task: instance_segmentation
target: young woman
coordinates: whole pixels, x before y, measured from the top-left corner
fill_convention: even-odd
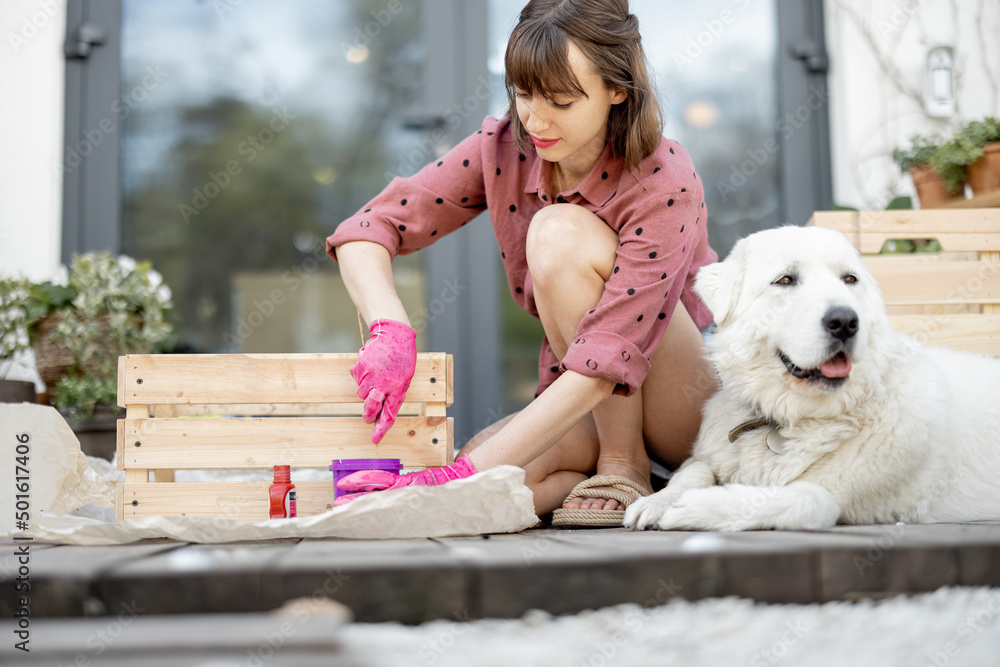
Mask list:
[[[408,475],[360,472],[341,480],[341,489],[359,493],[414,484],[437,484],[505,463],[524,467],[538,515],[553,511],[556,525],[620,525],[627,504],[650,491],[650,455],[673,467],[685,460],[699,428],[703,403],[716,389],[715,373],[705,357],[701,331],[711,323],[711,314],[690,288],[697,269],[718,259],[708,245],[702,183],[683,148],[662,136],[662,117],[650,85],[636,17],[629,13],[628,0],[533,0],[523,9],[508,44],[505,60],[510,112],[503,119],[486,118],[480,131],[411,178],[395,180],[358,214],[343,222],[327,242],[328,252],[338,260],[348,291],[372,330],[352,372],[366,401],[365,420],[376,424],[372,439],[377,442],[392,424],[414,371],[415,335],[393,286],[390,262],[396,254],[413,252],[456,230],[488,207],[514,301],[541,320],[546,334],[540,354],[538,397],[522,411],[487,428],[465,446],[455,464]]]

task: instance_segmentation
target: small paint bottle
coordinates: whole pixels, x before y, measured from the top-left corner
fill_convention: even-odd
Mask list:
[[[289,518],[291,509],[289,495],[294,492],[294,484],[291,482],[289,465],[274,465],[274,479],[269,489],[269,497],[270,501],[269,514],[270,518]]]
[[[297,516],[296,499],[296,492],[293,488],[288,494],[289,504],[288,508],[289,514],[288,513],[289,518],[293,518]]]

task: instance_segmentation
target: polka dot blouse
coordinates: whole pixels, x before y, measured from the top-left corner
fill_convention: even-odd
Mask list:
[[[641,163],[638,172],[628,172],[607,147],[588,177],[574,190],[551,192],[551,163],[539,158],[533,151],[521,152],[514,141],[509,119],[486,118],[481,130],[410,178],[395,178],[387,188],[355,215],[345,220],[327,240],[327,252],[336,259],[335,247],[350,241],[370,241],[384,245],[393,257],[423,248],[489,210],[512,296],[522,308],[538,317],[525,255],[527,229],[534,213],[553,203],[573,203],[593,212],[620,236],[616,265],[597,306],[584,315],[575,338],[561,363],[544,340],[539,358],[540,392],[567,370],[616,382],[615,394],[631,395],[642,383],[650,367],[648,359],[662,337],[678,299],[684,304],[698,328],[710,325],[713,316],[691,288],[698,268],[718,260],[707,241],[703,185],[685,151],[676,143],[664,138],[656,152]]]

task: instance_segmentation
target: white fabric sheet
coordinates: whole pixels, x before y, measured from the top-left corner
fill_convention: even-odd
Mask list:
[[[253,524],[222,518],[160,516],[114,522],[114,484],[120,474],[105,460],[85,457],[72,430],[54,408],[28,404],[0,405],[0,435],[5,443],[0,468],[0,539],[29,536],[41,543],[88,545],[124,544],[146,539],[167,538],[196,543],[216,543],[287,538],[341,538],[374,539],[435,537],[516,532],[536,525],[532,492],[524,485],[524,470],[506,465],[437,487],[412,487],[366,496],[320,515],[290,519],[276,519]],[[28,531],[19,530],[15,520],[17,436],[28,435],[31,503]]]

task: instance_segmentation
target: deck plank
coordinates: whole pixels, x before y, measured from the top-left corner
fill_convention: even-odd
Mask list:
[[[281,605],[261,605],[259,582],[274,562],[297,544],[300,540],[275,540],[267,542],[253,542],[217,545],[190,545],[165,553],[125,564],[111,571],[104,571],[95,583],[95,587],[108,609],[116,609],[138,603],[148,614],[213,613],[265,611]]]
[[[951,585],[1000,586],[1000,521],[962,524],[843,526],[817,531],[760,531],[740,533],[633,532],[622,529],[586,530],[532,529],[518,534],[406,540],[297,540],[223,545],[187,545],[167,542],[119,547],[56,547],[38,550],[32,558],[32,616],[82,616],[86,612],[115,614],[134,603],[146,614],[263,612],[296,597],[329,597],[349,606],[361,622],[396,621],[416,623],[438,618],[518,617],[532,607],[559,614],[628,602],[648,606],[679,596],[691,600],[734,594],[766,602],[817,602],[928,591]],[[0,606],[0,615],[10,618],[11,609]]]
[[[137,545],[101,546],[60,546],[36,549],[35,544],[30,547],[30,558],[31,610],[34,617],[59,616],[80,616],[93,607],[90,588],[92,582],[100,576],[102,572],[120,567],[128,563],[140,561],[156,554],[173,550],[183,545],[174,541],[159,541]],[[5,559],[4,569],[0,578],[0,618],[8,618],[14,613],[15,595],[15,583],[11,575],[14,569],[7,569],[9,560]]]

